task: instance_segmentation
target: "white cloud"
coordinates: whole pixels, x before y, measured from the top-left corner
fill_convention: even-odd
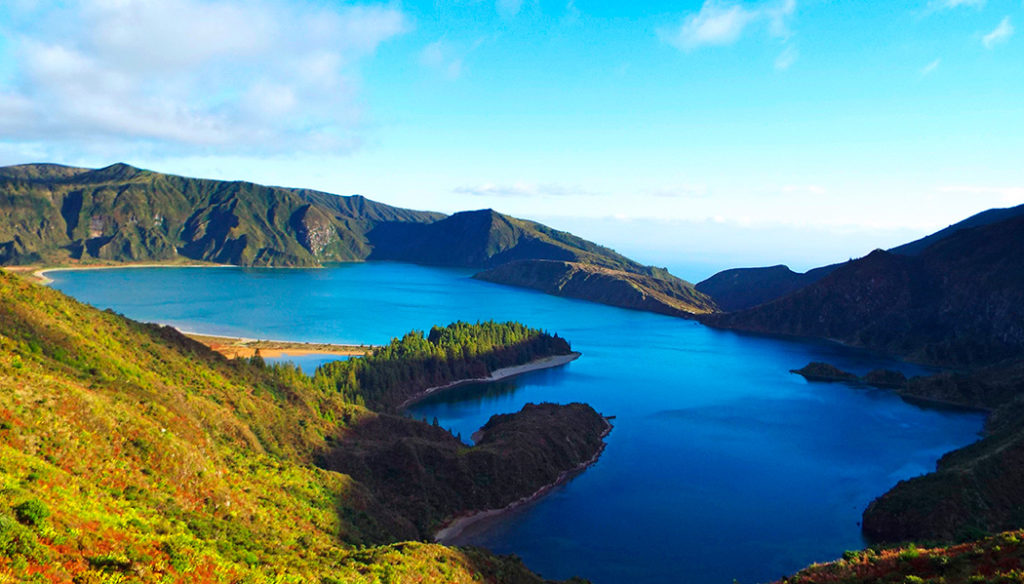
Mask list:
[[[1017,205],[1024,204],[1024,187],[1001,187],[966,185],[940,187],[939,191],[945,193],[968,195],[975,197],[984,197],[995,202],[990,204],[1004,204],[1013,206]]]
[[[537,184],[519,182],[509,185],[500,185],[492,183],[484,183],[479,185],[461,186],[453,189],[453,193],[483,197],[550,197],[573,196],[592,196],[596,194],[581,188],[554,184]]]
[[[1013,34],[1015,29],[1010,21],[1010,16],[1005,16],[997,27],[982,38],[982,42],[985,47],[990,49],[997,45],[1007,41]]]
[[[563,17],[563,22],[567,24],[574,24],[578,22],[582,16],[581,12],[576,5],[574,0],[568,0],[565,10],[565,14]]]
[[[939,67],[941,63],[941,59],[936,59],[922,68],[920,72],[921,76],[926,76],[931,74],[936,71]]]
[[[810,195],[819,196],[827,194],[827,190],[822,186],[811,184],[806,185],[784,185],[779,189],[781,193],[788,195]]]
[[[496,0],[495,5],[497,11],[502,17],[509,18],[516,16],[520,11],[522,7],[522,0]]]
[[[420,63],[428,68],[435,69],[449,79],[456,79],[462,75],[465,60],[469,55],[483,44],[484,40],[480,39],[467,46],[463,43],[450,42],[443,37],[435,41],[427,44],[421,51],[419,57]]]
[[[692,186],[681,186],[648,190],[646,194],[656,197],[672,199],[690,199],[705,198],[710,196],[710,192],[706,186],[702,185],[696,185]]]
[[[456,56],[450,46],[442,38],[425,46],[420,55],[420,63],[426,66],[440,71],[447,77],[451,79],[459,77],[462,69],[463,59],[461,56]]]
[[[312,2],[221,0],[80,0],[55,9],[52,5],[21,17],[16,33],[7,35],[17,57],[15,80],[0,88],[0,113],[18,107],[19,116],[0,115],[0,134],[10,141],[48,140],[77,144],[112,143],[197,147],[231,151],[294,151],[298,149],[345,149],[357,142],[362,113],[358,103],[358,65],[384,42],[406,31],[409,25],[402,11],[384,4],[327,8]]]
[[[787,46],[776,58],[774,65],[777,70],[784,71],[789,69],[796,61],[799,55],[798,50],[792,46]]]
[[[661,38],[678,49],[687,51],[706,46],[719,46],[732,44],[740,38],[746,29],[756,23],[764,23],[772,36],[785,38],[789,36],[789,21],[796,9],[796,0],[784,0],[772,4],[751,6],[741,3],[736,3],[717,0],[706,0],[699,12],[686,16],[681,25],[659,31]]]
[[[985,6],[987,0],[932,0],[927,7],[932,10],[945,10],[963,7],[981,8]]]

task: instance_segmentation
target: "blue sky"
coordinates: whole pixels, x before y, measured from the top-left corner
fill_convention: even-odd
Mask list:
[[[370,3],[209,0],[6,0],[0,7],[0,165],[43,160],[95,167],[121,160],[165,172],[317,188],[341,194],[359,193],[392,204],[445,211],[489,207],[566,228],[694,279],[716,267],[782,262],[802,269],[900,243],[987,208],[1024,203],[1024,41],[1022,0],[925,0],[905,3],[784,0],[761,2],[618,2],[522,0]]]

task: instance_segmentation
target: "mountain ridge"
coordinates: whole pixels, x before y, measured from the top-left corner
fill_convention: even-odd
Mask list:
[[[712,298],[724,311],[731,312],[754,307],[785,296],[814,283],[829,275],[843,264],[837,263],[811,269],[804,273],[794,272],[784,265],[748,268],[733,268],[719,272],[695,285],[696,289]],[[887,250],[891,253],[908,256],[916,256],[933,244],[952,236],[963,230],[992,224],[1024,215],[1024,204],[1015,207],[991,209],[978,213],[929,235]]]
[[[488,269],[518,260],[560,260],[608,268],[648,282],[645,287],[684,291],[673,302],[713,304],[689,284],[662,269],[642,265],[606,247],[532,221],[512,217],[489,209],[456,213],[452,215],[393,207],[359,195],[341,196],[311,189],[268,186],[242,181],[221,181],[168,175],[119,163],[96,170],[49,164],[34,164],[0,168],[0,205],[10,211],[0,219],[0,265],[33,264],[89,264],[131,262],[171,263],[185,261],[249,266],[312,267],[344,262],[389,260],[434,265]],[[632,298],[618,305],[642,305]],[[596,291],[592,299],[608,296]]]
[[[997,223],[962,229],[933,243],[918,255],[902,255],[877,249],[865,257],[842,264],[824,278],[786,296],[749,309],[707,316],[703,321],[712,326],[752,332],[831,339],[920,362],[952,367],[969,367],[990,364],[1018,355],[1024,348],[1024,318],[1019,307],[1024,300],[1024,271],[1020,270],[1017,258],[1024,256],[1024,214]]]

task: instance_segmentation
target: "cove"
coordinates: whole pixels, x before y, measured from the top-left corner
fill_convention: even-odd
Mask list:
[[[324,269],[138,269],[53,272],[53,286],[85,302],[142,320],[169,324],[198,333],[317,342],[381,344],[408,331],[459,320],[516,320],[563,335],[583,357],[563,367],[535,372],[495,384],[468,385],[432,396],[410,409],[410,416],[431,419],[467,438],[493,414],[516,411],[528,402],[586,402],[615,421],[603,455],[594,466],[537,502],[464,532],[459,541],[521,556],[528,566],[549,578],[586,577],[598,584],[645,582],[761,582],[775,579],[813,562],[834,559],[845,550],[863,547],[858,523],[863,507],[898,481],[932,470],[939,455],[974,441],[984,422],[981,414],[914,406],[885,391],[839,384],[810,384],[787,371],[818,359],[859,374],[880,366],[916,373],[914,366],[832,344],[756,337],[709,329],[691,321],[588,303],[472,280],[470,271],[388,263],[364,263]]]

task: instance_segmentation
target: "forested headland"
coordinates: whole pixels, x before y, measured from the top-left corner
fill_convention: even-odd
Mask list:
[[[421,331],[412,331],[375,350],[365,357],[328,363],[318,368],[312,379],[312,384],[325,391],[335,390],[348,401],[376,409],[393,409],[409,398],[426,389],[460,380],[484,378],[497,369],[524,364],[540,358],[571,353],[571,345],[562,337],[515,322],[500,323],[488,321],[476,323],[456,322],[443,327],[435,326],[426,335]]]

